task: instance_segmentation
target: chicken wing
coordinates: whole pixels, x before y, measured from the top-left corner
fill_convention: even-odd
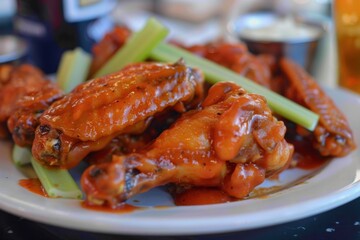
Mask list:
[[[7,128],[6,123],[11,114],[20,107],[17,104],[18,100],[25,96],[42,88],[48,81],[40,70],[30,65],[25,64],[15,67],[8,65],[2,65],[0,68],[0,82],[1,80],[0,89],[0,134],[3,138],[8,136],[8,132]]]
[[[272,67],[274,64],[274,58],[269,55],[259,56],[255,56],[248,52],[247,48],[244,44],[236,43],[229,43],[222,42],[218,43],[211,43],[204,45],[196,45],[188,47],[184,47],[189,51],[190,51],[197,55],[208,59],[226,67],[238,73],[247,77],[257,83],[266,87],[270,88],[271,73]]]
[[[351,152],[356,146],[351,129],[347,120],[343,114],[337,107],[328,95],[324,92],[310,75],[306,73],[304,69],[289,59],[282,59],[280,62],[280,67],[284,74],[288,82],[284,84],[285,88],[284,95],[289,98],[308,108],[320,116],[318,125],[316,127],[313,133],[308,132],[303,128],[301,132],[312,139],[314,148],[318,150],[322,156],[326,156],[339,157],[344,156]]]
[[[262,96],[247,93],[241,88],[233,83],[223,82],[213,86],[203,104],[201,109],[187,112],[168,129],[161,133],[159,137],[146,149],[131,154],[120,156],[113,155],[112,162],[98,164],[90,166],[82,175],[81,184],[86,196],[87,204],[100,204],[115,207],[134,195],[167,183],[188,184],[195,186],[218,187],[231,196],[238,198],[243,198],[267,177],[285,168],[291,158],[293,151],[293,146],[284,140],[286,128],[282,122],[275,119]]]
[[[31,147],[35,136],[35,131],[39,124],[40,124],[39,119],[42,113],[54,102],[64,96],[63,92],[58,85],[50,81],[46,81],[41,88],[36,91],[30,93],[21,98],[17,103],[17,110],[12,114],[10,116],[7,122],[8,129],[12,135],[13,141],[18,145],[24,147]]]
[[[50,166],[70,168],[74,166],[90,152],[102,149],[115,137],[121,134],[144,132],[154,114],[161,112],[170,107],[182,110],[186,108],[182,105],[190,104],[196,93],[199,84],[202,85],[203,81],[202,74],[198,71],[187,67],[180,61],[174,64],[142,63],[131,65],[116,73],[86,82],[80,85],[63,98],[51,105],[49,109],[44,112],[40,119],[41,124],[36,131],[35,138],[32,149],[33,154],[37,160],[46,165]]]
[[[127,27],[123,26],[115,26],[111,32],[107,33],[104,37],[99,43],[95,44],[92,50],[93,57],[89,71],[89,78],[100,69],[107,60],[111,58],[116,51],[123,46],[131,34],[131,31]]]

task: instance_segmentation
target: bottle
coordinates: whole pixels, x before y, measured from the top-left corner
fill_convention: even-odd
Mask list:
[[[344,87],[355,92],[360,93],[360,0],[334,0],[334,16],[336,28],[337,47],[338,63],[338,80],[339,86]]]
[[[17,0],[17,12],[14,21],[15,32],[26,40],[29,46],[28,61],[42,69],[46,73],[50,74],[56,72],[62,53],[67,50],[72,49],[78,46],[89,52],[91,47],[100,35],[108,30],[112,27],[112,23],[103,24],[104,21],[112,21],[108,16],[111,10],[114,9],[116,2],[113,0],[54,0],[50,1],[44,0]]]

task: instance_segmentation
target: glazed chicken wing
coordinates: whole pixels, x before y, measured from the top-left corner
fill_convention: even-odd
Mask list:
[[[131,154],[120,156],[113,155],[112,162],[98,164],[90,166],[84,173],[81,180],[82,187],[87,197],[87,204],[100,204],[115,207],[132,196],[158,186],[170,183],[180,184],[185,183],[195,186],[218,187],[230,195],[237,198],[243,198],[258,185],[263,182],[265,178],[285,168],[291,158],[294,148],[283,139],[286,129],[283,123],[274,118],[263,97],[255,94],[248,94],[241,88],[233,83],[222,82],[215,85],[209,90],[209,94],[203,103],[202,109],[187,112],[168,129],[161,133],[159,137],[149,146],[145,149]]]
[[[236,43],[229,43],[221,42],[219,43],[211,43],[204,45],[196,45],[188,47],[185,47],[187,50],[192,52],[197,55],[208,59],[232,70],[238,73],[247,77],[257,83],[266,87],[270,88],[271,72],[275,61],[274,58],[268,55],[259,56],[255,56],[248,52],[247,48],[244,44]]]
[[[346,118],[343,114],[337,107],[331,99],[319,86],[311,76],[304,71],[300,66],[288,59],[282,59],[280,63],[280,67],[289,83],[283,85],[287,86],[284,95],[289,98],[308,108],[320,116],[318,124],[313,133],[307,132],[307,133],[312,139],[314,148],[318,150],[322,156],[329,156],[338,157],[347,155],[350,152],[356,147],[352,132]]]
[[[50,81],[46,81],[41,88],[36,91],[30,93],[21,98],[17,103],[17,110],[12,114],[10,116],[7,122],[8,129],[12,135],[13,141],[18,145],[24,147],[32,145],[35,135],[35,131],[39,124],[39,119],[41,115],[52,103],[61,98],[64,94],[57,84]]]
[[[6,123],[8,119],[13,112],[19,108],[18,103],[19,99],[33,92],[37,91],[43,87],[48,81],[40,70],[30,65],[25,64],[17,67],[12,66],[8,65],[1,65],[0,68],[0,134],[1,138],[7,137],[8,133]]]
[[[112,57],[115,52],[124,45],[131,33],[131,32],[127,27],[121,26],[115,26],[111,32],[107,33],[104,37],[99,43],[95,44],[92,50],[93,58],[90,68],[89,73],[89,77],[96,73],[104,64],[108,60]]]
[[[186,109],[185,105],[191,102],[203,81],[202,74],[198,71],[187,67],[180,61],[174,64],[142,63],[131,65],[116,73],[86,82],[80,85],[69,94],[53,104],[40,118],[40,125],[36,132],[32,150],[34,157],[42,163],[49,166],[70,168],[74,166],[89,153],[103,148],[115,137],[121,134],[131,134],[143,132],[154,115],[170,107],[182,110]]]

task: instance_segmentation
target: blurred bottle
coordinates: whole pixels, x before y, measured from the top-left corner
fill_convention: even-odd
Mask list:
[[[25,38],[29,45],[29,62],[41,68],[45,73],[52,73],[56,72],[62,53],[66,50],[81,46],[85,51],[90,51],[91,47],[97,38],[112,27],[112,24],[104,20],[111,21],[108,16],[109,12],[115,7],[116,2],[112,0],[17,0],[17,11],[14,23],[16,33]]]
[[[360,93],[360,0],[334,0],[334,15],[336,27],[337,41],[337,48],[339,72],[339,85],[349,89],[358,93]]]
[[[12,33],[13,23],[13,21],[12,20],[15,13],[15,9],[16,9],[15,5],[15,0],[1,0],[0,9],[0,34],[8,34]]]

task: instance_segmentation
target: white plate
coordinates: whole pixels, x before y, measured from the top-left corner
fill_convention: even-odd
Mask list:
[[[281,174],[279,179],[272,182],[266,182],[261,187],[266,187],[270,185],[285,187],[281,190],[264,197],[222,204],[201,206],[188,206],[180,207],[172,206],[171,198],[160,188],[137,197],[138,205],[161,206],[170,206],[163,208],[151,207],[125,214],[100,212],[85,209],[80,206],[80,201],[60,199],[47,199],[27,191],[18,185],[18,180],[25,176],[11,164],[10,155],[10,142],[0,142],[0,207],[4,210],[22,217],[45,223],[68,228],[91,231],[111,233],[146,235],[179,235],[209,233],[250,229],[276,224],[298,219],[322,212],[346,203],[360,196],[360,155],[359,150],[344,158],[333,160],[323,168],[315,172],[308,172],[297,170],[288,170]],[[360,142],[360,97],[343,90],[335,89],[328,89],[328,92],[348,117],[357,141]],[[304,179],[304,175],[309,177]]]

